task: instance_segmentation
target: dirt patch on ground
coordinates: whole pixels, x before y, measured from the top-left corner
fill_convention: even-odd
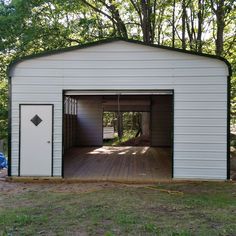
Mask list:
[[[171,195],[181,196],[185,194],[190,194],[209,193],[209,185],[213,182],[201,181],[175,181],[167,183],[151,184],[131,184],[108,182],[95,182],[91,183],[87,182],[71,182],[73,183],[67,182],[41,181],[36,180],[33,182],[20,182],[8,181],[3,178],[0,182],[0,193],[9,195],[25,193],[30,192],[42,192],[65,193],[73,193],[77,194],[84,193],[89,193],[112,189],[125,189],[136,188],[143,189],[143,192],[157,192],[166,194]],[[211,190],[216,193],[222,191],[222,187],[226,183],[222,182],[218,182],[214,189],[215,190]],[[236,182],[233,181],[231,184],[236,186]],[[232,194],[236,194],[234,190]]]
[[[4,169],[0,169],[0,179],[4,179],[7,175],[7,170],[5,167]]]
[[[131,187],[135,188],[145,186],[143,185],[131,185],[115,183],[106,182],[92,183],[67,183],[63,182],[59,183],[51,182],[52,183],[48,182],[43,183],[35,181],[35,183],[19,182],[10,182],[5,180],[1,180],[0,183],[0,192],[3,194],[16,194],[28,192],[35,192],[33,191],[42,192],[67,193],[87,193],[99,191],[106,189],[116,188],[124,188],[128,186]]]
[[[141,135],[141,136],[130,139],[128,141],[124,142],[123,142],[119,145],[124,146],[149,146],[150,144],[150,140],[149,136]]]
[[[18,182],[14,182],[0,181],[0,191],[3,193],[7,193],[12,194],[30,191],[45,192],[43,191],[51,192],[72,193],[81,193],[98,191],[105,188],[109,188],[112,187],[112,184],[107,184],[87,183],[78,184],[58,183],[38,183],[37,181],[34,183]]]

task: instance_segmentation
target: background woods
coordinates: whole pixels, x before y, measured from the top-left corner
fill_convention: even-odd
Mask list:
[[[236,0],[116,0],[26,0],[0,0],[0,139],[7,137],[7,79],[6,74],[7,66],[11,60],[21,56],[36,53],[42,51],[60,48],[79,44],[109,37],[120,36],[118,37],[137,39],[145,42],[185,49],[193,51],[215,54],[227,58],[232,65],[233,75],[236,73]],[[236,96],[235,97],[236,78],[232,76],[232,115],[234,115]]]

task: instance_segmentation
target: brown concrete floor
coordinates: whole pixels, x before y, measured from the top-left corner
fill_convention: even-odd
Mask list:
[[[72,148],[65,154],[64,161],[64,178],[76,178],[80,180],[91,181],[110,181],[133,182],[154,182],[165,179],[171,179],[172,162],[171,157],[171,148],[139,147],[130,147],[132,146],[118,147],[104,146],[102,147],[88,147]]]

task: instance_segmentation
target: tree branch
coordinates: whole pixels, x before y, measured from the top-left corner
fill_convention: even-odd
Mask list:
[[[143,24],[142,16],[141,9],[137,6],[136,5],[134,1],[132,0],[130,0],[131,3],[138,14],[138,15],[140,19],[141,25]]]
[[[109,19],[114,23],[116,23],[114,19],[103,11],[94,6],[85,0],[81,0],[82,2],[90,7],[97,12],[104,15],[105,16]]]

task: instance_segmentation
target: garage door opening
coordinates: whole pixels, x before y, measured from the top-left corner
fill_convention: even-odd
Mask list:
[[[150,146],[150,108],[151,100],[150,96],[121,96],[103,96],[102,102],[103,114],[103,145],[116,146]]]
[[[169,93],[163,94],[107,95],[100,95],[96,94],[88,95],[73,94],[67,93],[64,97],[63,134],[63,141],[64,155],[63,160],[64,166],[64,178],[77,178],[81,180],[92,181],[102,180],[140,182],[150,182],[162,179],[169,179],[172,177],[173,115],[173,95]]]

